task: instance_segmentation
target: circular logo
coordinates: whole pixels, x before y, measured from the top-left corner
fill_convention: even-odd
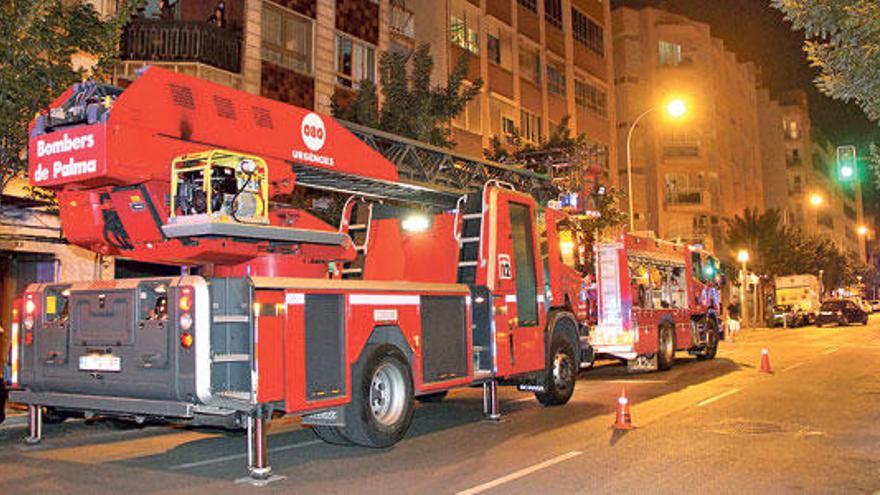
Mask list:
[[[312,151],[318,151],[325,145],[326,131],[325,126],[321,117],[315,113],[310,113],[303,118],[301,126],[301,136],[306,147]]]

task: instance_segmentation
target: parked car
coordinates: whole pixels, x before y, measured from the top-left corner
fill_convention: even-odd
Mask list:
[[[789,305],[776,305],[768,316],[767,327],[780,327],[784,326],[791,327],[799,327],[809,324],[811,317],[797,306]]]
[[[868,301],[872,308],[872,311],[875,312],[880,311],[880,299],[873,299],[875,300],[870,300]]]
[[[860,297],[853,297],[849,299],[852,301],[864,311],[868,314],[871,314],[873,311],[871,304],[866,300]]]
[[[854,323],[860,323],[867,326],[868,320],[868,313],[851,300],[845,300],[844,299],[825,301],[820,308],[819,314],[816,321],[816,325],[820,327],[825,324],[830,324],[835,323],[839,325],[848,325]]]

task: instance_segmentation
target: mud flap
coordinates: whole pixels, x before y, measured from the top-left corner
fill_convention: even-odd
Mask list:
[[[342,406],[324,410],[309,414],[303,415],[301,418],[301,423],[305,425],[320,426],[345,426],[345,422],[344,407]]]

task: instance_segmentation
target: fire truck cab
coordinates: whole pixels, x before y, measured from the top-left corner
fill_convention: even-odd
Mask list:
[[[719,339],[723,336],[720,323],[719,263],[714,257],[699,248],[631,234],[623,234],[614,242],[601,243],[596,246],[599,308],[599,322],[591,333],[591,344],[596,355],[624,359],[631,370],[663,370],[672,368],[676,351],[686,351],[700,359],[711,359],[715,356]]]

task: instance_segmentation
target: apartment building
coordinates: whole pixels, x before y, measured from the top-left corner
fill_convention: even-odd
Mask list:
[[[776,194],[773,205],[783,210],[787,221],[809,235],[818,235],[831,239],[838,247],[854,254],[866,261],[865,241],[859,233],[859,227],[865,223],[860,182],[856,181],[849,185],[840,183],[834,176],[834,168],[836,157],[836,145],[828,140],[821,131],[811,123],[807,96],[804,91],[796,90],[782,94],[780,100],[784,135],[786,192],[788,196],[781,201],[781,192]]]
[[[760,126],[757,107],[758,97],[756,67],[750,63],[740,63],[719,39],[713,37],[708,25],[654,8],[635,9],[623,7],[613,10],[612,21],[616,89],[618,98],[618,168],[621,173],[621,183],[626,183],[626,137],[636,118],[648,110],[657,108],[645,116],[633,133],[631,155],[636,230],[649,230],[664,238],[700,243],[721,253],[724,234],[724,221],[743,211],[746,207],[763,209]],[[690,108],[685,118],[674,122],[664,118],[663,103],[672,97],[684,97]]]
[[[365,79],[376,80],[379,54],[387,50],[412,50],[414,46],[414,18],[403,0],[263,0],[179,0],[170,2],[171,8],[161,12],[158,0],[148,0],[142,12],[124,30],[121,45],[121,60],[115,76],[121,84],[136,77],[137,71],[146,65],[161,66],[264,96],[329,114],[334,94],[343,100],[354,93],[359,81]],[[224,21],[219,25],[208,20],[216,11],[220,4]]]
[[[435,60],[434,82],[442,83],[462,55],[468,53],[470,57],[468,80],[484,80],[483,91],[453,123],[453,137],[461,151],[477,155],[488,146],[493,135],[507,141],[515,131],[527,142],[538,143],[546,139],[551,129],[567,115],[572,132],[585,134],[602,152],[595,165],[604,177],[603,182],[616,180],[609,157],[614,155],[616,146],[613,128],[616,107],[612,88],[613,66],[610,29],[610,2],[595,0],[409,0],[406,5],[416,14],[416,41],[430,43]]]

